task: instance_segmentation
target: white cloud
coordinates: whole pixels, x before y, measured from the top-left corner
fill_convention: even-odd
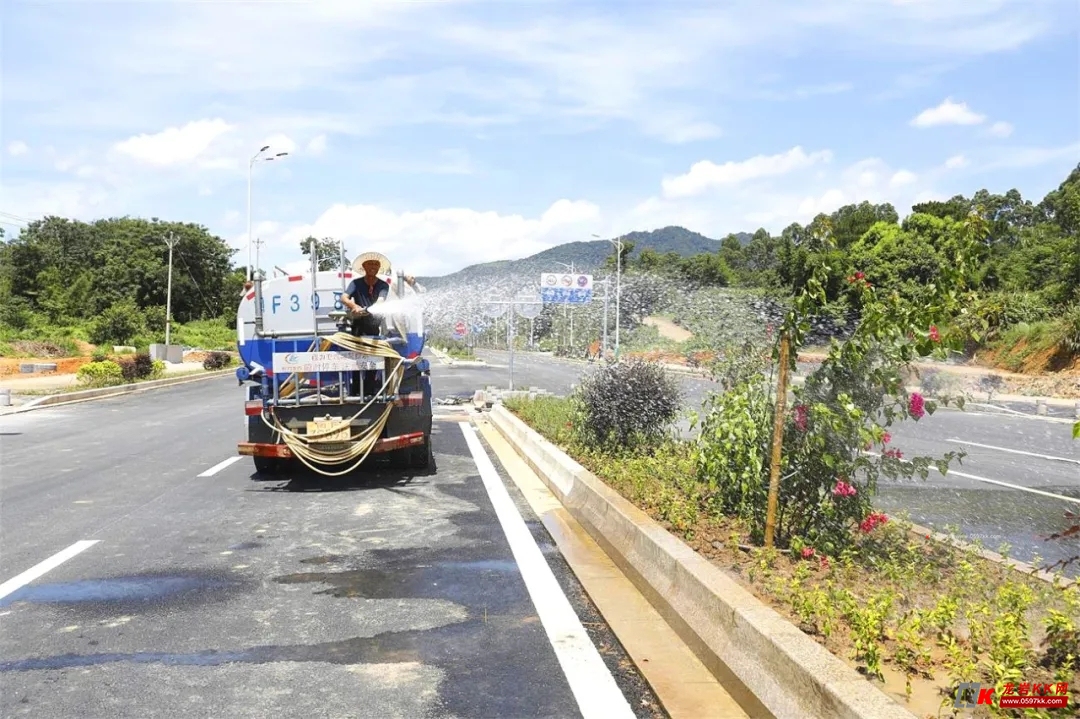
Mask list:
[[[946,169],[959,169],[969,165],[967,158],[962,155],[956,155],[947,159],[945,163]]]
[[[784,175],[819,163],[830,162],[832,155],[830,151],[818,151],[807,154],[800,145],[784,153],[770,156],[760,155],[741,161],[729,161],[721,165],[705,160],[695,163],[686,174],[662,180],[663,196],[670,198],[685,197],[701,194],[713,188],[726,185],[735,185],[754,179]]]
[[[10,155],[15,156],[20,156],[29,152],[29,146],[22,141],[16,140],[9,143],[7,150]]]
[[[941,104],[936,107],[927,109],[911,120],[910,124],[915,127],[926,128],[944,125],[974,125],[983,123],[986,119],[985,115],[974,112],[963,102],[958,103],[947,97]]]
[[[1003,121],[997,121],[988,130],[988,134],[994,137],[1003,138],[1009,137],[1012,133],[1014,128],[1010,123]]]
[[[307,150],[310,154],[317,155],[322,155],[325,151],[327,147],[327,138],[325,134],[319,134],[310,140],[307,146]]]
[[[287,135],[281,133],[277,133],[264,139],[262,146],[270,146],[266,153],[271,156],[282,152],[291,154],[295,152],[296,148],[296,144],[294,140]]]
[[[636,230],[674,225],[680,225],[713,237],[721,237],[731,232],[750,231],[762,227],[777,234],[792,222],[807,223],[820,213],[830,213],[842,206],[867,201],[873,203],[891,202],[901,215],[906,214],[917,196],[936,190],[933,186],[942,172],[931,168],[918,172],[891,166],[881,158],[869,157],[842,167],[823,166],[822,171],[792,176],[776,175],[745,186],[735,185],[726,188],[723,194],[702,196],[652,197],[637,203],[621,217],[616,231]]]
[[[560,243],[589,238],[600,218],[600,209],[591,202],[562,199],[554,203],[536,218],[463,208],[449,208],[399,212],[385,207],[361,204],[353,205],[337,204],[326,210],[312,223],[293,227],[277,234],[276,246],[289,249],[306,236],[329,237],[345,241],[347,250],[352,253],[373,250],[383,252],[406,271],[422,275],[443,274],[473,263],[524,257]]]
[[[890,186],[895,187],[901,187],[915,183],[918,179],[918,176],[913,172],[906,170],[901,170],[892,175],[890,182]]]
[[[143,163],[156,166],[168,166],[189,164],[203,155],[218,138],[234,129],[233,126],[221,119],[192,121],[181,127],[170,127],[156,134],[142,134],[113,145],[115,151]]]
[[[841,94],[849,92],[855,88],[852,82],[834,82],[820,85],[801,86],[790,90],[763,90],[753,94],[756,97],[767,100],[782,101],[803,100],[815,97]]]

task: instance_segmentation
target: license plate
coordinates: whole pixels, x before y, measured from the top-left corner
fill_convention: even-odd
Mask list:
[[[311,440],[316,443],[347,442],[351,439],[351,429],[349,423],[345,422],[340,418],[333,418],[326,420],[307,421],[307,435],[323,435]],[[335,428],[339,428],[338,430],[329,434],[323,434]]]

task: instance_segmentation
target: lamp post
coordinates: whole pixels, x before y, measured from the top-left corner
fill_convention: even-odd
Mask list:
[[[248,271],[247,276],[249,281],[251,281],[254,269],[252,262],[252,248],[253,244],[252,235],[252,186],[253,166],[263,153],[270,149],[269,144],[262,147],[259,151],[252,156],[249,162],[247,197],[247,232],[248,254]],[[288,152],[282,152],[270,157],[263,158],[264,161],[271,161],[288,155]]]
[[[571,352],[573,351],[574,339],[574,332],[573,313],[565,303],[564,305],[564,318],[569,312],[570,326],[570,341],[569,348]],[[567,264],[565,263],[558,262],[554,263],[570,269],[571,274],[575,274],[575,268],[574,263]]]
[[[617,360],[619,356],[620,340],[621,297],[621,259],[623,248],[622,237],[614,239],[607,239],[607,241],[617,248],[616,297],[616,317],[615,340],[615,356]],[[592,236],[600,239],[598,235],[594,234]]]
[[[167,298],[165,335],[166,354],[167,352],[170,345],[171,333],[171,294],[173,259],[173,249],[178,239],[171,231],[165,239],[169,249],[168,261]]]

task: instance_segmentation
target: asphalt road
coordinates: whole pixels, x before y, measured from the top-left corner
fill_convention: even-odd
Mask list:
[[[993,551],[1007,544],[1010,556],[1026,561],[1041,560],[1052,562],[1080,554],[1080,539],[1045,541],[1046,537],[1069,526],[1066,512],[1080,513],[1080,442],[1071,439],[1071,408],[1051,407],[1048,418],[1033,417],[1034,405],[994,403],[998,409],[974,406],[962,412],[945,408],[916,422],[906,422],[892,429],[892,445],[906,457],[919,456],[943,457],[948,452],[964,450],[967,454],[960,462],[954,462],[947,477],[932,469],[926,480],[919,478],[904,482],[882,482],[876,502],[881,510],[891,513],[905,512],[917,523],[942,531],[951,529]],[[568,392],[590,365],[537,354],[515,353],[515,386],[533,385],[559,394]],[[479,386],[490,384],[506,387],[508,378],[508,353],[481,349],[478,354],[490,365],[486,367],[441,367],[440,372],[451,372],[457,382]],[[687,410],[699,410],[705,397],[719,388],[708,380],[680,376]],[[1080,566],[1072,566],[1066,573],[1080,577]]]
[[[241,390],[227,377],[130,396],[0,416],[0,717],[246,717],[607,717],[623,701],[639,717],[662,716],[655,699],[572,575],[552,541],[508,477],[480,473],[476,455],[490,450],[450,414],[435,420],[434,468],[412,475],[377,467],[352,480],[253,481],[251,460],[235,456],[243,425]],[[472,388],[471,379],[436,367],[436,394],[446,395]],[[558,615],[562,595],[574,611]],[[34,577],[24,573],[51,559]],[[515,521],[529,531],[513,534]]]

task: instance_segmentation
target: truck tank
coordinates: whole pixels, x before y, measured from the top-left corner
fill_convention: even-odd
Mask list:
[[[366,340],[338,335],[345,311],[341,298],[347,286],[358,274],[347,270],[310,272],[265,279],[243,294],[237,310],[237,346],[242,362],[236,376],[246,388],[245,417],[246,439],[237,446],[240,454],[253,457],[259,475],[277,475],[296,459],[319,473],[338,477],[354,469],[372,453],[397,457],[406,467],[423,468],[430,462],[431,410],[430,366],[422,357],[425,341],[423,306],[417,293],[398,276],[382,275],[391,288],[381,338]],[[376,387],[354,379],[370,373],[341,369],[342,356],[358,354],[371,357],[361,365],[375,372]],[[391,366],[398,366],[402,373],[397,381],[391,381]],[[256,313],[256,303],[261,294],[261,313]],[[274,370],[275,354],[282,365]],[[348,464],[345,470],[330,469]]]

